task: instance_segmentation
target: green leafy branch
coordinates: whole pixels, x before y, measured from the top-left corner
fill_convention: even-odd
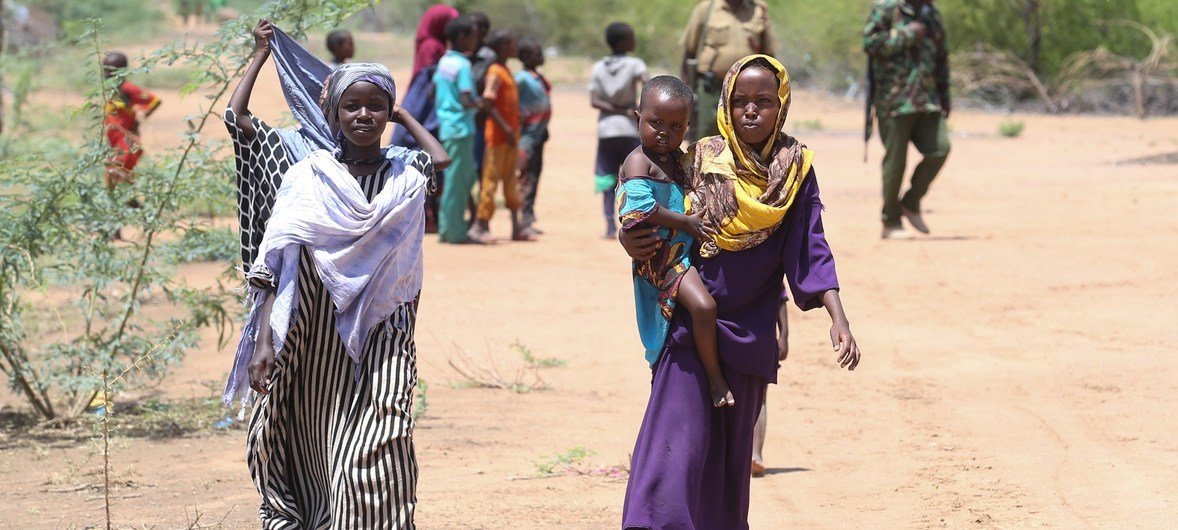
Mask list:
[[[243,19],[223,26],[212,41],[204,45],[180,44],[166,46],[135,61],[138,66],[104,80],[99,67],[103,51],[101,21],[90,21],[74,43],[90,49],[86,66],[92,88],[64,120],[84,132],[81,146],[64,139],[4,139],[9,153],[0,163],[0,171],[9,177],[0,188],[0,365],[12,388],[45,420],[69,419],[81,413],[105,386],[94,374],[117,373],[120,366],[135,366],[134,372],[111,383],[129,385],[146,378],[159,379],[197,342],[199,329],[215,326],[223,344],[231,326],[234,297],[225,283],[236,281],[223,277],[207,288],[187,286],[179,278],[177,253],[167,251],[167,240],[200,229],[190,207],[193,203],[227,201],[225,183],[232,181],[231,164],[218,154],[223,150],[203,137],[204,128],[220,114],[221,100],[244,70],[250,52],[249,33],[252,21]],[[177,64],[191,66],[191,77],[180,93],[204,98],[199,112],[189,117],[179,145],[146,158],[136,170],[136,183],[107,192],[101,184],[110,150],[103,136],[102,114],[119,80]],[[286,25],[296,37],[310,28],[332,25],[370,3],[356,0],[292,0],[269,3],[257,14]],[[113,242],[109,236],[124,226],[139,235],[128,242]],[[145,304],[164,304],[174,315],[145,310]],[[126,208],[128,201],[141,199],[142,208]],[[33,294],[50,300],[29,301]]]

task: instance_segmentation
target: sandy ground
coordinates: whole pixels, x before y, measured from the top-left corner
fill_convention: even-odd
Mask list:
[[[878,239],[879,143],[872,140],[869,163],[862,162],[861,104],[798,90],[789,123],[809,126],[792,132],[816,150],[827,230],[838,260],[843,298],[865,358],[856,373],[839,372],[831,354],[824,312],[791,313],[791,354],[769,394],[768,477],[752,480],[752,527],[1168,527],[1178,513],[1178,453],[1175,378],[1178,374],[1178,284],[1172,276],[1178,253],[1178,176],[1177,166],[1118,164],[1121,160],[1178,151],[1178,118],[1004,116],[959,109],[951,119],[953,153],[926,203],[933,236],[906,243]],[[423,528],[610,528],[619,524],[625,479],[601,475],[613,466],[625,466],[646,404],[650,380],[634,327],[629,262],[615,242],[603,240],[600,198],[591,193],[595,121],[580,83],[559,85],[538,208],[543,241],[481,248],[442,246],[427,236],[425,287],[418,328],[419,367],[429,406],[415,433],[421,474],[417,522]],[[232,430],[172,439],[117,438],[111,451],[116,484],[112,518],[119,528],[178,528],[219,522],[226,528],[255,528],[258,499],[245,466],[243,431]],[[96,491],[72,486],[99,483],[100,458],[90,442],[6,437],[0,445],[0,528],[54,528],[98,526],[104,518]],[[568,365],[540,371],[549,389],[527,393],[469,388],[446,362],[459,350],[511,377],[524,361],[509,345],[519,342],[537,356],[563,359]],[[232,352],[215,348],[212,335],[161,388],[171,397],[207,396],[201,382],[222,380]],[[164,93],[166,104],[143,126],[149,149],[174,142],[182,119],[201,99]],[[591,452],[575,474],[539,479],[537,465],[577,447]],[[276,119],[284,109],[268,68],[252,105],[260,116]],[[1008,118],[1027,123],[1022,138],[1004,140],[995,131]],[[219,271],[221,266],[203,265],[185,269],[193,279]],[[501,211],[491,230],[504,235],[507,222]]]

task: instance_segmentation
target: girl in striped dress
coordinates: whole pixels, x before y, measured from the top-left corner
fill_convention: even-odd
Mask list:
[[[395,86],[387,69],[377,64],[346,64],[333,71],[324,84],[319,117],[301,117],[300,141],[292,133],[269,128],[246,110],[250,90],[274,40],[278,62],[314,60],[305,50],[285,57],[279,43],[294,44],[264,22],[257,30],[258,50],[225,115],[237,152],[243,223],[243,258],[249,260],[247,276],[251,309],[226,391],[228,401],[253,389],[253,415],[249,423],[248,464],[261,498],[262,528],[413,528],[417,468],[413,448],[411,407],[416,378],[414,335],[417,302],[422,282],[423,201],[434,167],[441,168],[449,161],[438,142],[395,103]],[[379,146],[388,122],[400,123],[413,133],[425,152]],[[305,153],[304,148],[316,145],[314,129],[323,125],[334,146]],[[259,228],[265,235],[246,234],[248,227]]]

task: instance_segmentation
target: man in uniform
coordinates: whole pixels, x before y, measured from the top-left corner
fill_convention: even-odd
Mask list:
[[[933,0],[876,0],[864,31],[863,47],[868,56],[869,79],[868,138],[870,134],[870,106],[874,106],[882,141],[886,152],[882,162],[883,199],[882,218],[884,239],[906,239],[914,237],[902,227],[902,217],[917,231],[928,234],[929,230],[921,215],[921,201],[946,159],[950,149],[946,120],[950,112],[949,75],[944,29],[940,15]],[[900,198],[909,141],[924,156],[913,172],[909,190]]]
[[[696,98],[696,113],[692,121],[689,139],[694,142],[700,138],[719,134],[716,122],[716,111],[724,76],[732,65],[745,56],[756,53],[774,55],[776,44],[765,0],[699,0],[692,13],[681,40],[684,51],[682,77],[694,86]]]

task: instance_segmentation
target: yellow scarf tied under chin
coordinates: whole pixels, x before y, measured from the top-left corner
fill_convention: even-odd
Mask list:
[[[759,154],[739,138],[731,121],[731,91],[740,72],[751,66],[770,69],[777,76],[780,107],[774,130],[780,131],[786,117],[791,100],[789,76],[782,64],[767,55],[750,55],[735,63],[725,77],[717,117],[720,135],[702,139],[692,147],[686,160],[692,164],[687,173],[692,189],[687,198],[687,211],[693,213],[700,211],[719,231],[714,240],[701,242],[701,257],[711,257],[720,250],[739,251],[754,247],[767,239],[783,221],[812,165],[814,153],[791,136],[779,132],[771,137]]]

